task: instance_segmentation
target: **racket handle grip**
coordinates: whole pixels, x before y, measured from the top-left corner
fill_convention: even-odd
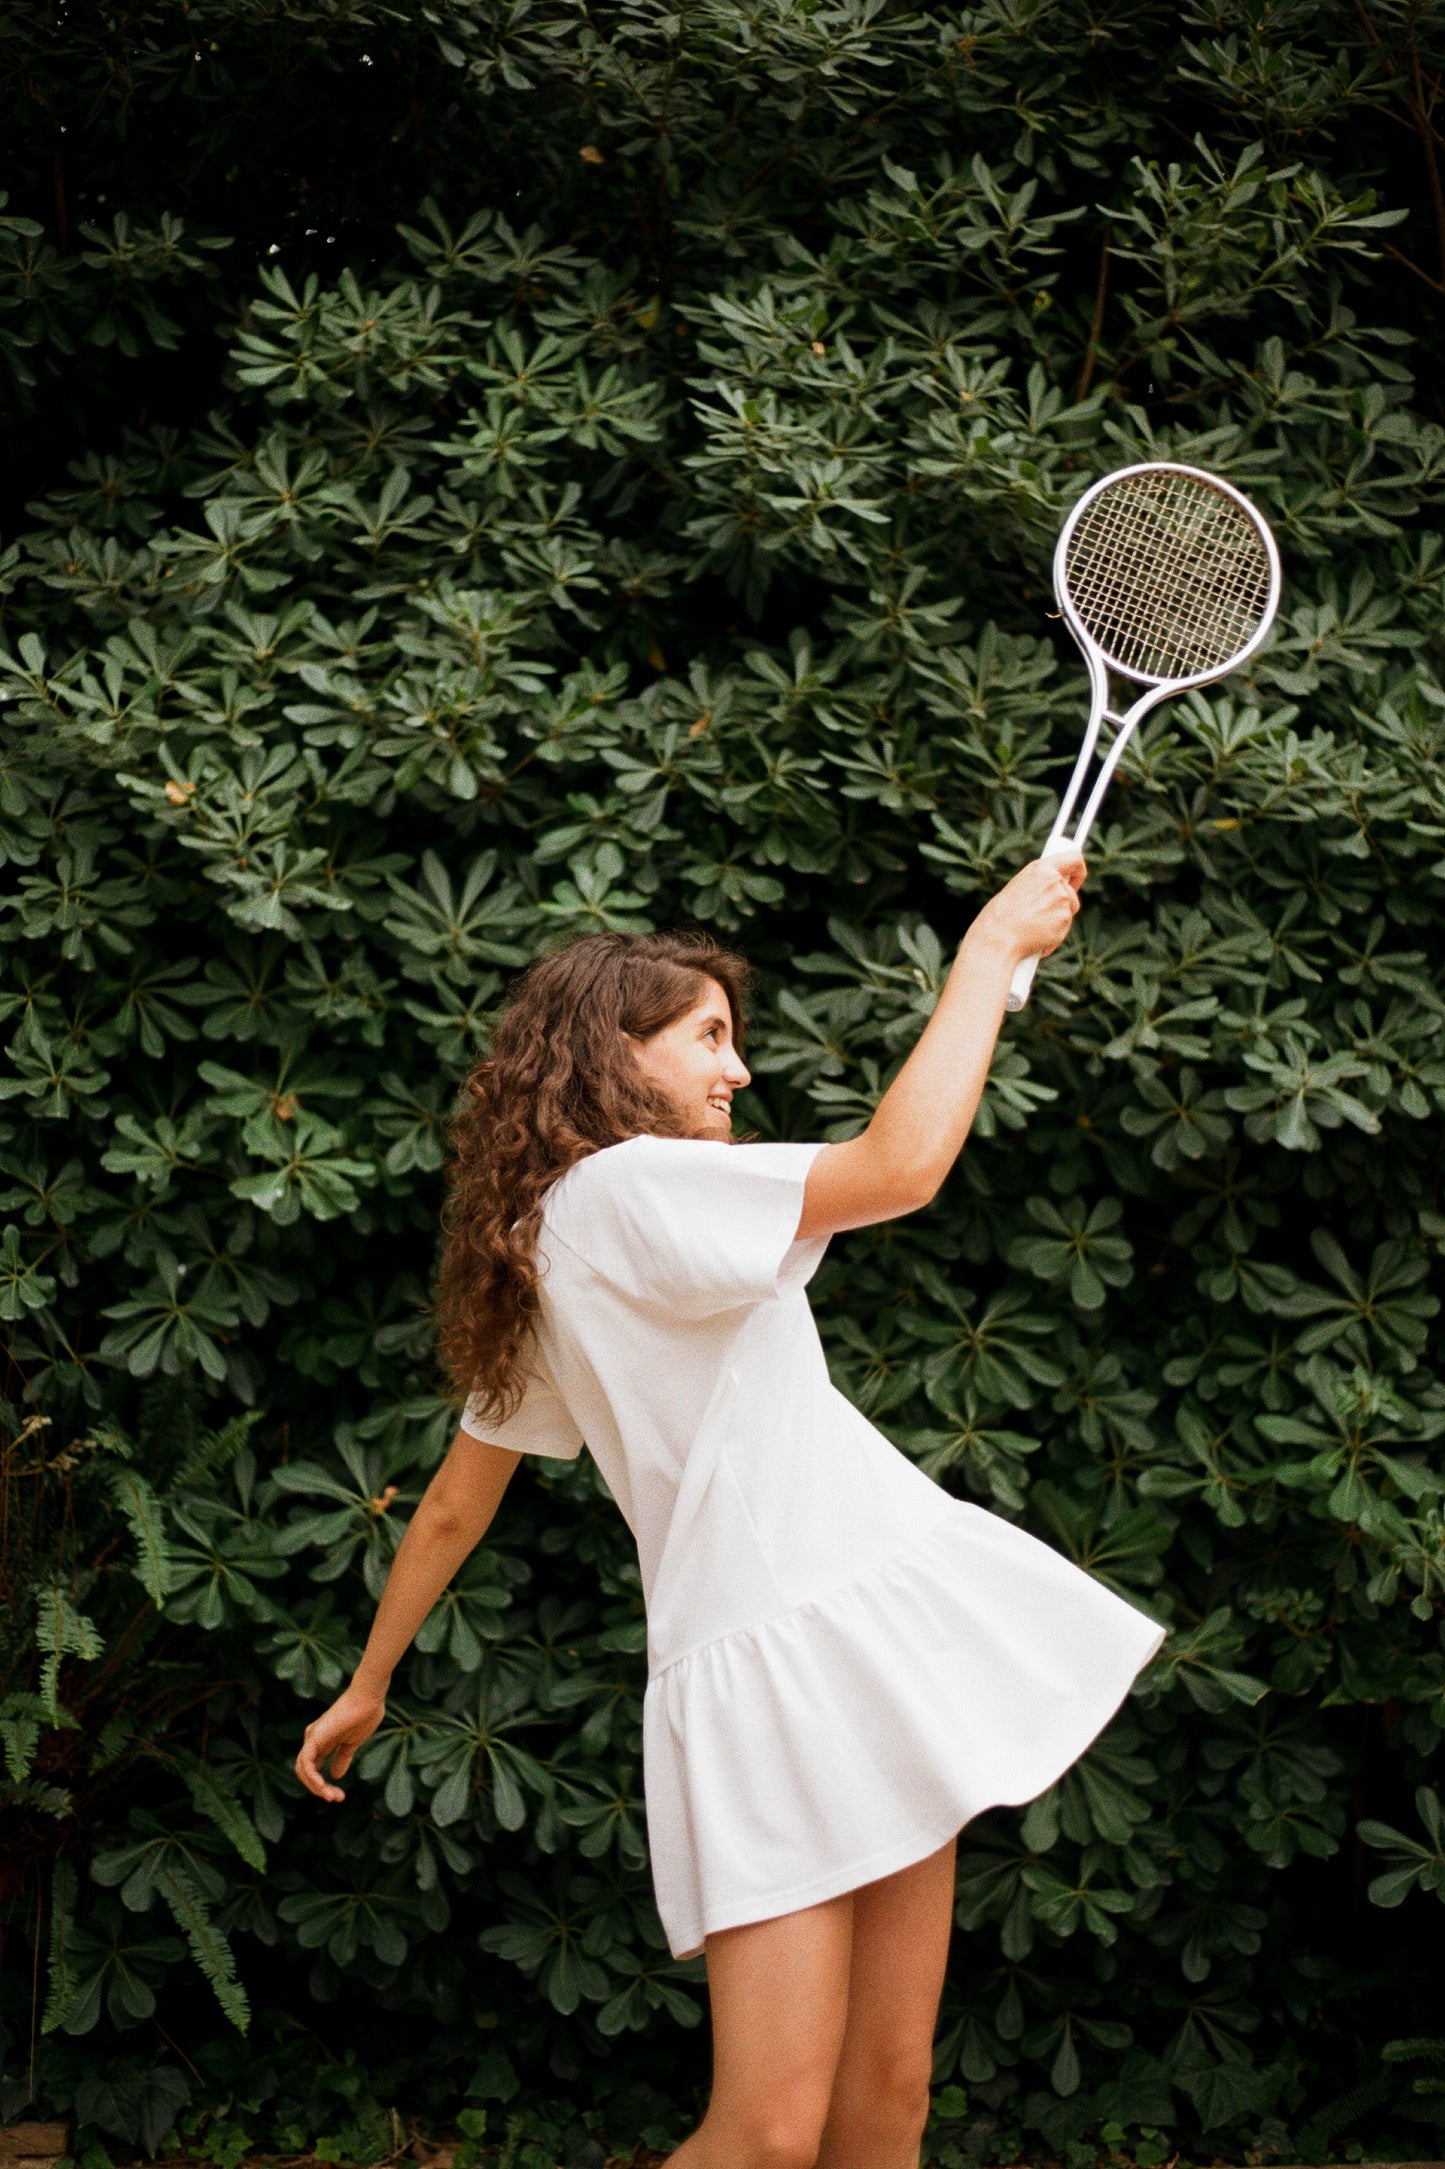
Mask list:
[[[1022,960],[1015,969],[1007,993],[1005,1006],[1007,1013],[1017,1013],[1026,1005],[1040,959],[1036,954]]]
[[[1015,969],[1007,993],[1005,1007],[1007,1013],[1017,1013],[1026,1006],[1040,959],[1036,953],[1022,960]],[[1078,850],[1081,845],[1081,839],[1060,838],[1055,832],[1049,839],[1039,857],[1044,861]]]

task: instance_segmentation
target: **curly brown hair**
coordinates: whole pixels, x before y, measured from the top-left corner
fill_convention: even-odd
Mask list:
[[[535,1250],[546,1189],[580,1159],[634,1135],[685,1135],[682,1119],[637,1067],[624,1034],[645,1040],[672,1023],[699,999],[705,980],[716,981],[728,1000],[735,1043],[741,1046],[748,966],[703,934],[609,932],[582,937],[534,962],[517,981],[495,1030],[491,1053],[467,1078],[453,1123],[437,1297],[439,1355],[458,1398],[476,1397],[482,1413],[497,1423],[516,1408],[524,1391],[526,1354],[540,1303]]]

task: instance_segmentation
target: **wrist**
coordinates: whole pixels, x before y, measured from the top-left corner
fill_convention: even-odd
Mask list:
[[[371,1663],[364,1657],[353,1673],[350,1685],[352,1690],[369,1700],[384,1703],[390,1686],[391,1672]]]
[[[1017,943],[1009,939],[1004,929],[989,919],[986,913],[981,913],[968,929],[959,945],[958,956],[965,956],[986,968],[997,969],[1010,976],[1021,959]]]

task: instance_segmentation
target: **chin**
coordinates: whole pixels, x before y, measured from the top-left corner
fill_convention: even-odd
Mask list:
[[[708,1106],[704,1111],[702,1119],[694,1134],[702,1139],[730,1141],[732,1133],[732,1120],[730,1115],[725,1115]]]

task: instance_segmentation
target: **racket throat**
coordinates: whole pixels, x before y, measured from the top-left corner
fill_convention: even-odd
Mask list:
[[[1104,700],[1089,727],[1080,754],[1042,855],[1061,854],[1084,848],[1120,759],[1142,718],[1174,693],[1173,686],[1148,687],[1122,714]],[[1112,737],[1095,773],[1091,775],[1098,752],[1102,724],[1112,725]],[[1090,780],[1090,790],[1084,795],[1085,781]],[[1081,796],[1084,800],[1082,813],[1078,811]]]

